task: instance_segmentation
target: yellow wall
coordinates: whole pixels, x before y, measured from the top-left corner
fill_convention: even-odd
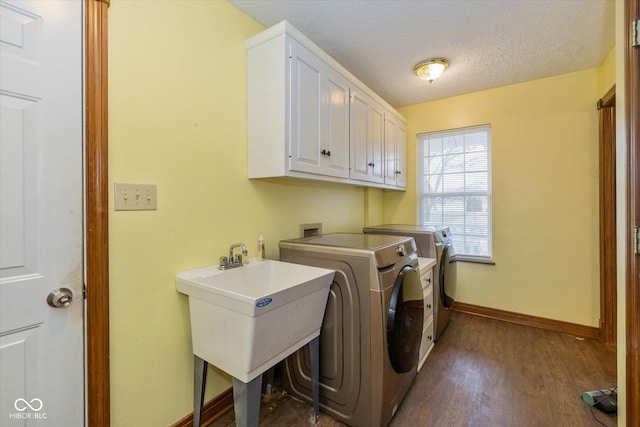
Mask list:
[[[457,301],[585,325],[598,326],[599,313],[598,196],[598,151],[596,102],[603,94],[600,89],[603,74],[599,68],[588,70],[406,107],[398,109],[408,119],[408,188],[406,193],[386,193],[384,199],[384,218],[386,222],[412,223],[416,218],[416,186],[415,182],[416,154],[415,134],[489,123],[492,130],[492,152],[493,250],[495,265],[458,263],[458,284],[453,296]]]
[[[616,59],[615,46],[614,46],[601,65],[598,69],[598,74],[599,92],[601,97],[605,94],[615,85],[616,81]]]
[[[284,180],[253,181],[247,180],[246,127],[245,40],[264,28],[225,1],[114,1],[109,8],[109,84],[110,182],[158,184],[158,211],[138,212],[110,212],[111,417],[113,426],[168,426],[192,411],[192,362],[188,299],[175,291],[174,276],[177,272],[217,263],[218,257],[227,253],[230,243],[246,242],[251,256],[256,256],[258,233],[264,233],[267,258],[278,258],[278,240],[299,236],[299,223],[323,222],[323,231],[360,231],[366,217],[381,218],[382,193],[373,191],[365,205],[365,190],[359,187]],[[212,368],[206,398],[213,397],[230,386],[229,378]]]

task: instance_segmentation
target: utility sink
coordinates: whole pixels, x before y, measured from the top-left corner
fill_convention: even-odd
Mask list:
[[[258,261],[252,258],[248,265],[223,271],[214,266],[177,273],[175,282],[177,290],[189,296],[190,315],[194,355],[216,366],[242,382],[248,383],[319,335],[329,291],[336,271],[273,260]]]

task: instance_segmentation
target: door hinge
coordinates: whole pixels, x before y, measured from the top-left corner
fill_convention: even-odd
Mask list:
[[[86,284],[83,283],[83,290],[82,288],[83,299],[85,299],[86,301],[87,295],[87,291]]]
[[[640,45],[640,19],[632,21],[631,25],[632,39],[632,46],[635,47],[639,47]]]
[[[634,254],[640,254],[640,227],[638,226],[634,226],[632,230],[632,245],[633,249],[632,250]]]

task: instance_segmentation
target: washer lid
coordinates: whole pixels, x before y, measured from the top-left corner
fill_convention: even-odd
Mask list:
[[[284,242],[290,242],[333,247],[338,247],[354,249],[371,251],[375,252],[397,244],[402,243],[411,239],[409,237],[353,233],[331,233],[318,236],[288,240],[284,240]]]
[[[437,228],[429,226],[416,224],[383,224],[385,225],[372,226],[363,228],[363,232],[368,233],[366,232],[377,230],[399,231],[421,233],[430,233],[434,232]]]
[[[280,242],[280,247],[285,247],[289,244],[299,244],[330,247],[333,248],[343,248],[347,250],[368,252],[373,254],[377,268],[383,268],[410,257],[417,259],[415,242],[412,237],[404,236],[394,236],[381,234],[337,233],[332,233],[318,236],[289,240],[284,240]]]

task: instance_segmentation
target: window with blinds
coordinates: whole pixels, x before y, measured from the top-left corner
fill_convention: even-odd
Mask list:
[[[418,221],[422,224],[435,227],[448,226],[452,234],[454,250],[463,260],[492,261],[491,216],[491,186],[490,125],[484,125],[475,127],[428,133],[418,135],[417,198]]]

